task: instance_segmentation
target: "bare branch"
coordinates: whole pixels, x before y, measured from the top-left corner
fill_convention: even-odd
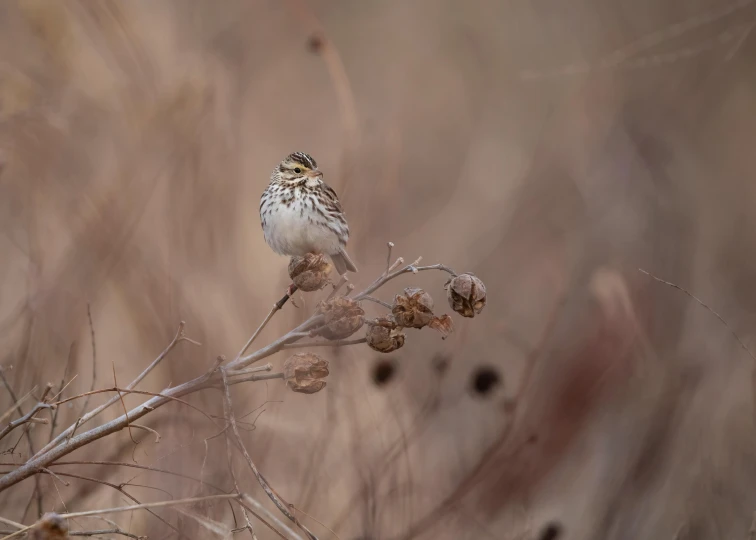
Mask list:
[[[82,416],[76,423],[60,433],[57,437],[38,452],[34,454],[33,459],[39,457],[64,441],[80,426],[84,424],[115,403],[119,400],[119,396],[114,396],[105,403],[92,411]],[[178,343],[189,339],[184,336],[184,330],[185,324],[182,320],[174,337],[167,347],[160,354],[139,376],[126,387],[126,390],[133,390],[168,354]]]
[[[34,415],[41,410],[55,408],[47,403],[37,403],[29,412],[18,419],[11,422],[0,431],[0,441],[14,429],[19,426],[30,422],[47,423],[47,420],[35,419]]]
[[[387,275],[389,273],[391,265],[391,260],[392,252],[394,245],[393,241],[392,243],[390,240],[387,244],[388,250],[386,264],[386,270],[385,270],[383,275]]]
[[[134,510],[176,506],[218,500],[240,499],[241,497],[236,494],[220,494],[201,497],[190,498],[139,504],[135,505],[70,513],[58,514],[62,519],[70,519],[116,513],[129,512]],[[6,537],[1,540],[8,540],[19,536],[31,529],[33,525],[25,527]]]
[[[274,305],[271,310],[259,326],[236,356],[234,360],[234,363],[238,361],[247,350],[262,331],[275,314],[278,311],[282,309],[285,304],[291,297],[298,288],[292,284],[287,291],[287,293],[276,303]]]
[[[303,530],[311,540],[317,540],[317,537],[313,534],[303,525],[298,520],[295,515],[290,512],[288,503],[282,499],[268,483],[259,471],[250,456],[240,436],[233,411],[233,406],[231,400],[230,389],[225,370],[221,368],[221,373],[224,389],[223,400],[224,414],[231,427],[235,440],[237,446],[242,453],[250,469],[267,495],[281,512],[291,521]]]
[[[326,346],[335,347],[352,345],[366,343],[366,338],[357,338],[359,339],[345,340],[321,341],[302,343],[296,343],[283,346],[283,350],[289,349],[313,347],[321,347]]]
[[[88,302],[87,307],[87,313],[90,331],[92,354],[92,379],[90,387],[90,391],[94,390],[96,383],[97,375],[96,368],[97,364],[95,331],[91,314],[90,304]],[[91,396],[87,396],[82,406],[79,416],[82,417],[85,415],[89,402]]]
[[[756,356],[752,353],[739,336],[728,324],[720,314],[696,296],[684,288],[674,283],[664,280],[645,270],[639,268],[638,270],[642,273],[650,277],[656,281],[676,289],[682,292],[702,306],[717,318],[731,334],[743,349],[751,358],[756,363]]]
[[[130,426],[136,428],[141,429],[145,431],[147,431],[155,435],[155,443],[159,443],[161,439],[161,435],[155,430],[146,426],[132,423]]]

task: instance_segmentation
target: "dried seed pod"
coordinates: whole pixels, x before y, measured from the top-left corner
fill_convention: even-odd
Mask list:
[[[325,319],[325,323],[323,327],[317,329],[316,333],[330,340],[337,340],[344,339],[350,336],[360,329],[364,323],[364,311],[359,303],[348,297],[335,297],[321,303],[318,308],[319,313],[323,314]]]
[[[395,322],[387,318],[382,318],[370,323],[366,335],[367,344],[370,348],[381,353],[390,353],[402,347],[405,342],[405,335],[398,328]]]
[[[61,516],[55,513],[46,513],[34,526],[31,530],[30,538],[33,540],[65,540],[70,538],[68,532],[68,524]]]
[[[403,327],[422,328],[430,323],[433,319],[433,309],[434,305],[432,297],[422,289],[416,288],[406,288],[403,295],[397,295],[395,298],[392,313],[397,324]]]
[[[331,269],[331,265],[325,256],[321,254],[311,254],[309,253],[302,257],[296,256],[291,258],[288,268],[289,275],[295,285],[301,290],[305,292],[310,292],[322,289],[328,282],[328,275]]]
[[[326,386],[326,382],[322,380],[329,374],[328,365],[328,361],[313,353],[297,353],[287,359],[284,363],[284,377],[290,389],[296,392],[308,394],[312,394],[321,390]]]
[[[482,281],[474,275],[470,273],[463,273],[450,279],[446,284],[447,294],[449,304],[454,311],[465,317],[471,318],[480,313],[486,304],[486,288]]]
[[[453,322],[450,316],[445,314],[440,317],[434,317],[429,324],[429,327],[434,329],[441,333],[442,339],[446,339],[453,331]]]

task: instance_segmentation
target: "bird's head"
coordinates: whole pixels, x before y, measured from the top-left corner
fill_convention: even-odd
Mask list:
[[[272,180],[290,183],[295,183],[312,179],[320,179],[324,175],[318,170],[316,161],[309,155],[303,152],[296,152],[289,155],[277,166],[272,175]]]

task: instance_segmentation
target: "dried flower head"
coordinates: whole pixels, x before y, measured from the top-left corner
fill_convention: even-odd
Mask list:
[[[316,333],[330,340],[337,340],[344,339],[350,336],[360,329],[364,323],[364,311],[358,302],[350,298],[341,296],[332,298],[321,303],[318,308],[319,313],[323,314],[325,319],[325,325],[318,329]]]
[[[402,347],[405,342],[405,335],[399,329],[397,324],[392,320],[388,318],[380,318],[370,323],[366,335],[367,344],[372,349],[378,352],[385,353],[390,353]]]
[[[453,277],[446,283],[447,295],[449,304],[454,311],[465,317],[471,318],[480,313],[486,304],[486,288],[482,281],[474,275],[470,273],[464,273]]]
[[[284,363],[284,377],[290,389],[296,392],[308,394],[312,394],[321,390],[326,386],[326,382],[322,379],[329,375],[328,365],[328,361],[313,353],[297,353],[287,359]]]
[[[30,538],[33,540],[64,540],[69,538],[67,522],[59,515],[55,513],[46,513],[34,526],[31,530]]]
[[[397,324],[403,327],[422,328],[428,325],[433,319],[433,309],[434,305],[432,297],[422,289],[416,288],[406,288],[403,295],[396,295],[392,309],[392,313]]]
[[[310,292],[322,289],[328,282],[328,275],[331,269],[331,265],[325,256],[321,254],[311,254],[309,253],[304,256],[295,256],[291,258],[288,268],[289,275],[295,285],[301,290],[305,292]]]

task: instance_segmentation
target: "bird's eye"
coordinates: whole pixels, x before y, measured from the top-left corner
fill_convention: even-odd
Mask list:
[[[294,172],[298,174],[302,172],[301,168],[297,167],[294,170]]]

